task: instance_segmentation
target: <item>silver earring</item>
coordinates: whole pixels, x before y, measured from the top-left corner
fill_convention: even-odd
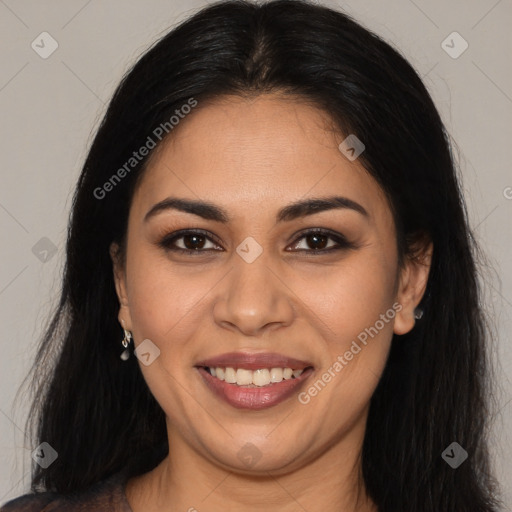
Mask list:
[[[120,357],[123,361],[126,361],[130,356],[130,352],[128,348],[130,342],[132,338],[132,336],[131,332],[126,330],[127,329],[123,329],[124,331],[124,337],[122,341],[122,344],[125,349],[121,354]]]
[[[415,319],[419,319],[418,320],[422,318],[424,311],[423,313],[423,309],[418,307],[418,308],[415,309],[414,314]]]

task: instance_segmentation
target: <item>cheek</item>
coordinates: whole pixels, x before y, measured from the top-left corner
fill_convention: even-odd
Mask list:
[[[305,298],[308,304],[325,323],[328,328],[327,334],[332,344],[340,344],[341,349],[348,339],[354,339],[367,328],[373,326],[393,305],[395,298],[396,267],[382,260],[382,256],[369,253],[363,256],[354,255],[351,259],[331,270],[321,270],[322,274],[312,275],[305,278],[304,289],[309,291]],[[392,320],[382,326],[380,321],[377,328],[390,333],[392,329]],[[306,280],[309,284],[306,289]],[[389,316],[394,316],[391,311]]]
[[[327,278],[316,281],[315,291],[309,296],[310,306],[321,320],[322,330],[326,342],[320,375],[327,373],[324,380],[334,383],[328,385],[331,390],[325,394],[338,399],[358,402],[361,406],[370,398],[384,368],[392,340],[394,319],[399,306],[395,301],[395,279],[396,267],[383,261],[382,256],[376,252],[360,258],[354,257],[349,264],[339,268]],[[317,394],[324,388],[319,384]]]
[[[186,341],[188,334],[188,326],[193,325],[201,308],[201,298],[214,286],[215,281],[210,275],[199,272],[186,271],[178,266],[174,266],[167,260],[148,251],[141,250],[137,253],[132,253],[132,259],[127,263],[128,287],[128,296],[131,318],[136,339],[148,338],[163,349],[166,341],[173,340],[173,345],[179,344],[180,340]]]
[[[367,265],[353,265],[349,271],[333,275],[329,282],[329,299],[322,298],[319,293],[315,297],[317,314],[329,328],[325,336],[326,343],[322,348],[323,352],[322,365],[310,384],[298,398],[304,409],[314,416],[321,418],[326,435],[331,435],[337,428],[340,432],[348,430],[362,417],[366,410],[384,369],[393,336],[393,320],[397,310],[394,306],[393,281],[381,266],[371,267]],[[304,435],[313,434],[314,424],[304,428]]]
[[[135,346],[148,339],[157,346],[160,352],[150,365],[138,364],[151,392],[166,414],[171,417],[176,424],[181,424],[188,411],[197,414],[194,401],[190,402],[190,397],[194,392],[187,383],[187,375],[190,358],[189,342],[193,338],[200,321],[202,300],[206,290],[214,285],[214,279],[209,287],[205,275],[200,276],[198,272],[185,272],[160,256],[156,256],[154,251],[133,251],[127,261],[128,296]]]

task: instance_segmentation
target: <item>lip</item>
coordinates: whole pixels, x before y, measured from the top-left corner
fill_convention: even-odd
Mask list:
[[[195,366],[203,381],[214,395],[233,407],[239,409],[259,410],[272,407],[284,401],[295,393],[314,372],[313,365],[309,362],[286,356],[281,354],[269,352],[259,353],[237,352],[229,352],[200,361]],[[278,383],[272,383],[266,386],[256,387],[240,386],[236,384],[231,384],[212,376],[205,367],[230,367],[236,370],[242,368],[250,370],[278,368],[290,368],[294,370],[304,370],[300,377],[282,380]]]
[[[237,352],[229,352],[196,363],[196,367],[206,366],[211,367],[231,367],[235,369],[242,368],[253,370],[268,368],[284,368],[288,367],[294,370],[304,369],[309,366],[313,366],[311,362],[301,360],[276,353],[269,352],[259,353]]]
[[[238,386],[237,384],[231,384],[214,377],[208,372],[204,366],[200,366],[196,368],[206,385],[214,395],[235,408],[240,409],[260,410],[272,407],[284,401],[295,393],[314,372],[313,367],[308,367],[299,377],[281,381],[280,383],[273,383],[267,386],[255,387]]]

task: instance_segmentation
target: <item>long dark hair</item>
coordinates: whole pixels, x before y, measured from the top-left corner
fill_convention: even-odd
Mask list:
[[[164,413],[148,389],[134,356],[125,362],[120,359],[122,332],[117,319],[118,307],[109,252],[110,243],[117,240],[122,251],[132,193],[149,160],[147,156],[127,171],[126,163],[156,130],[192,99],[199,105],[226,94],[247,96],[278,91],[327,111],[340,133],[356,135],[366,145],[360,161],[381,186],[390,201],[397,229],[400,263],[412,255],[415,242],[426,236],[433,241],[434,251],[426,292],[421,303],[425,315],[408,335],[394,337],[388,363],[371,402],[362,455],[363,476],[368,491],[381,512],[495,511],[498,503],[496,485],[489,467],[486,441],[489,387],[487,345],[488,331],[480,303],[476,245],[470,230],[449,140],[437,110],[420,78],[399,52],[346,15],[329,8],[299,0],[280,0],[259,4],[238,0],[221,2],[206,7],[164,36],[136,62],[117,88],[91,146],[75,192],[67,240],[66,260],[60,301],[43,337],[33,371],[35,395],[28,423],[38,442],[48,442],[60,455],[46,470],[34,464],[31,489],[65,493],[80,491],[122,469],[142,473],[155,466],[168,451]],[[441,454],[454,441],[468,452],[469,458],[455,470],[446,463]],[[111,178],[124,164],[126,172],[115,182]]]

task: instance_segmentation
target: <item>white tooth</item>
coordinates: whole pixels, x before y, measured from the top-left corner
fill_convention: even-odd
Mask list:
[[[293,376],[296,378],[300,377],[301,373],[302,375],[303,370],[302,369],[300,370],[294,370],[293,372]]]
[[[225,369],[225,373],[224,378],[227,383],[235,383],[237,382],[237,378],[236,373],[234,369],[230,367],[229,367]]]
[[[285,380],[291,379],[293,374],[293,370],[290,368],[284,368],[283,372],[283,376]]]
[[[225,372],[223,368],[218,367],[215,369],[216,377],[219,378],[217,379],[224,380],[225,376]]]
[[[270,372],[270,378],[271,382],[276,383],[281,382],[283,379],[283,369],[281,368],[272,368]]]
[[[212,367],[209,367],[210,372],[212,375],[212,376],[216,377],[216,369]]]
[[[243,369],[239,368],[236,373],[236,381],[237,385],[249,385],[253,383],[253,373],[251,370]]]
[[[253,372],[252,381],[253,384],[257,386],[265,386],[271,383],[270,374],[270,373],[268,369],[258,369]]]

